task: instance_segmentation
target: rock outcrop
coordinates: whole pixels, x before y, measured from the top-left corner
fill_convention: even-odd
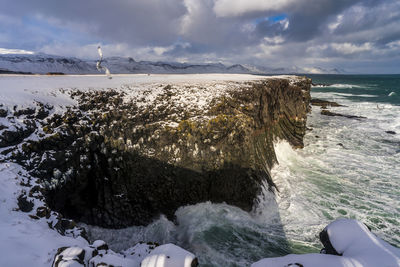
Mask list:
[[[326,110],[321,110],[321,114],[323,115],[330,116],[335,116],[348,118],[353,119],[366,119],[366,117],[353,115],[342,114],[333,112]]]
[[[293,77],[263,79],[245,82],[210,82],[144,85],[138,88],[129,86],[120,90],[70,91],[71,96],[79,105],[69,108],[64,114],[37,118],[40,108],[47,110],[52,108],[42,105],[27,114],[16,114],[20,119],[29,119],[32,123],[26,128],[21,128],[11,144],[20,142],[12,152],[6,151],[10,157],[26,167],[33,176],[40,178],[44,188],[44,194],[49,207],[70,218],[91,224],[115,228],[149,223],[162,212],[171,219],[178,207],[205,201],[224,202],[237,206],[245,210],[252,210],[255,198],[266,183],[271,188],[275,186],[269,174],[270,169],[276,161],[273,143],[276,138],[287,140],[294,147],[302,147],[306,126],[306,117],[309,109],[311,79]],[[32,133],[32,127],[36,127],[34,131],[35,138],[20,140],[28,134],[25,129]],[[5,128],[1,140],[6,140],[8,135]]]
[[[198,266],[198,261],[194,254],[179,247],[173,244],[168,244],[160,245],[152,243],[139,243],[132,247],[119,253],[117,253],[109,249],[107,244],[104,241],[98,240],[91,245],[84,247],[63,247],[58,249],[53,261],[52,267],[72,266],[83,267],[111,267],[115,266],[126,267],[150,267],[154,266],[173,267],[194,267]]]
[[[298,255],[292,254],[283,257],[271,258],[265,258],[251,265],[251,267],[263,267],[300,266],[320,266],[333,267],[356,266],[372,267],[379,266],[399,266],[400,260],[400,249],[391,245],[372,233],[368,227],[361,222],[353,219],[346,219],[342,218],[332,222],[320,233],[320,239],[324,246],[319,255],[315,253]]]
[[[323,109],[326,109],[328,106],[333,107],[340,107],[344,105],[339,104],[336,102],[330,101],[314,98],[312,98],[310,102],[312,106],[319,106]]]

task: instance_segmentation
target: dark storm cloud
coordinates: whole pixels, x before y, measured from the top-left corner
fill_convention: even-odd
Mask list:
[[[34,48],[45,52],[81,55],[93,50],[98,42],[108,46],[110,54],[131,55],[140,59],[147,59],[201,61],[219,61],[240,63],[271,64],[282,66],[296,65],[307,67],[315,65],[327,66],[339,64],[356,67],[357,63],[365,65],[367,61],[400,58],[400,1],[396,0],[201,0],[138,0],[134,1],[116,0],[61,1],[47,0],[0,0],[0,22],[3,26],[0,30],[0,47]],[[345,64],[347,59],[353,63]]]
[[[180,18],[186,13],[186,9],[182,2],[178,0],[157,0],[135,1],[115,0],[111,1],[107,0],[91,0],[79,1],[75,0],[65,1],[41,0],[34,1],[26,0],[18,1],[0,0],[2,8],[0,12],[19,17],[33,16],[37,15],[51,19],[60,26],[69,25],[75,26],[77,31],[81,30],[110,42],[124,42],[145,45],[165,45],[175,40],[180,23]]]

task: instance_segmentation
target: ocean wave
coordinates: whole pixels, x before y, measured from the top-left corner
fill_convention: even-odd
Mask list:
[[[363,86],[351,84],[332,84],[334,85],[330,85],[329,87],[340,88],[360,88]]]
[[[371,98],[378,97],[377,95],[365,94],[357,94],[341,93],[335,93],[335,95],[342,96],[356,97],[360,97]]]
[[[361,88],[366,86],[355,85],[353,84],[313,84],[312,87],[317,88],[323,88],[327,87],[334,88]]]

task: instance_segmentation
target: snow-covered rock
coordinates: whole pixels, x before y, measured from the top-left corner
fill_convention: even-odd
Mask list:
[[[106,243],[101,240],[96,240],[92,245],[81,247],[76,246],[59,248],[53,262],[52,267],[93,267],[101,266],[138,267],[194,267],[198,265],[197,258],[191,253],[173,244],[167,244],[159,246],[153,243],[139,243],[132,247],[120,253],[117,253],[109,249]]]
[[[263,259],[253,264],[252,267],[272,267],[293,266],[316,267],[359,267],[400,266],[400,249],[392,246],[375,235],[362,223],[356,220],[348,219],[338,219],[327,226],[322,232],[328,235],[328,240],[323,243],[330,243],[339,255],[319,254],[289,255],[283,257]]]
[[[154,249],[141,263],[141,267],[194,267],[198,265],[197,259],[195,255],[177,246],[172,244],[165,244]]]
[[[71,247],[67,248],[63,248],[59,249],[58,253],[55,258],[53,265],[53,267],[83,267],[85,266],[84,262],[85,256],[85,250],[81,248],[77,247]]]

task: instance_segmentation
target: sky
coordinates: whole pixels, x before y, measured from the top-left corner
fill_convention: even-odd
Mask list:
[[[337,69],[350,73],[400,73],[400,0],[111,0],[71,0],[65,1],[43,0],[0,0],[0,52],[15,49],[88,59],[98,58],[96,47],[101,44],[104,56],[118,56],[131,57],[137,60],[154,60],[203,63],[216,62],[227,64],[246,64],[271,68],[300,68],[309,72],[319,72],[320,68],[328,70]]]

